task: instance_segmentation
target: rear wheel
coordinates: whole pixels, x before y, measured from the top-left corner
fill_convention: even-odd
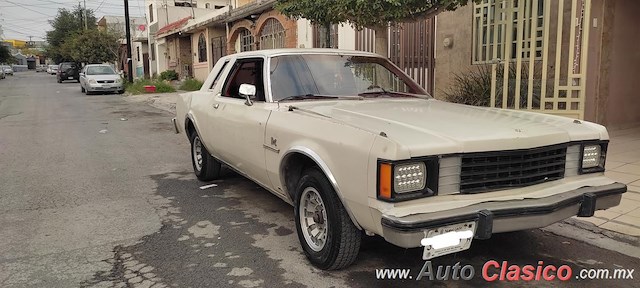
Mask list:
[[[198,134],[194,130],[190,137],[191,147],[192,161],[194,172],[198,179],[202,181],[209,181],[214,180],[220,177],[221,167],[221,163],[211,156],[202,142]]]
[[[318,168],[314,167],[304,171],[296,191],[295,212],[295,218],[298,237],[305,254],[312,264],[323,270],[337,270],[348,266],[355,261],[359,252],[361,241],[361,233],[353,223],[331,185],[325,176]]]

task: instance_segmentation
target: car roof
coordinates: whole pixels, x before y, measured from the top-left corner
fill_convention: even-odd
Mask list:
[[[344,55],[363,56],[378,57],[382,57],[381,55],[369,52],[352,50],[339,49],[317,48],[285,48],[281,49],[269,49],[243,52],[232,54],[225,57],[242,57],[261,56],[271,57],[284,55],[315,54],[323,54]]]

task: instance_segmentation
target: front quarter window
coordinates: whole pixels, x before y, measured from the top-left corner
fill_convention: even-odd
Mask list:
[[[278,101],[289,97],[303,95],[332,96],[328,98],[335,98],[335,96],[346,96],[367,95],[371,93],[383,93],[389,96],[410,96],[408,94],[427,95],[425,91],[402,73],[385,59],[375,57],[314,54],[305,54],[301,55],[292,55],[276,56],[271,59],[270,72],[273,100]]]

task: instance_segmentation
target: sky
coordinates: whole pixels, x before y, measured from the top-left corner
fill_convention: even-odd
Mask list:
[[[33,41],[37,41],[46,40],[46,31],[52,29],[48,21],[54,19],[59,8],[66,8],[71,10],[79,3],[84,6],[84,1],[72,0],[0,0],[0,25],[3,35],[0,35],[3,39],[9,39],[28,40],[31,35]],[[124,16],[124,0],[86,0],[86,7],[93,10],[97,20],[106,15]],[[129,0],[129,12],[131,17],[144,16],[144,0]]]

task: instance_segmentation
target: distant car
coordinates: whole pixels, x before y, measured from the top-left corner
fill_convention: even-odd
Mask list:
[[[79,77],[79,69],[80,71],[79,65],[73,62],[64,62],[59,64],[57,72],[57,82],[60,83],[67,80],[74,80],[78,82],[80,82]]]
[[[3,65],[1,66],[3,71],[5,75],[12,75],[13,77],[14,73],[14,72],[12,68],[10,67],[12,66],[7,65]]]
[[[55,75],[57,74],[58,66],[59,65],[48,65],[47,69],[47,73],[50,74]]]
[[[124,93],[124,88],[121,76],[113,70],[112,66],[101,64],[91,64],[85,66],[80,73],[80,81],[81,91],[86,94],[104,92],[116,92],[120,94]]]
[[[43,72],[47,71],[47,66],[45,65],[37,65],[35,70],[37,71],[35,72]]]

